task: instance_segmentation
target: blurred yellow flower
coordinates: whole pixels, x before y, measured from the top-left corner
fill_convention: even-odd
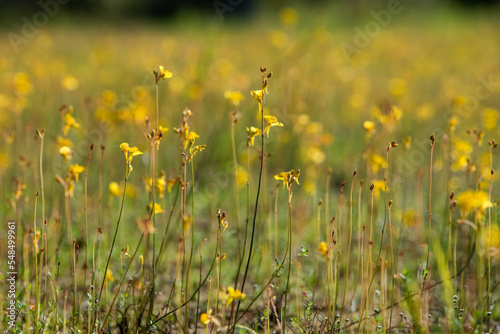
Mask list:
[[[239,290],[238,289],[234,290],[232,287],[228,287],[229,299],[228,297],[227,305],[225,306],[229,306],[232,302],[233,300],[237,300],[241,301],[241,300],[245,299],[246,295]]]
[[[111,182],[109,185],[109,192],[110,196],[119,196],[120,194],[120,187],[118,183],[116,182]]]
[[[374,180],[373,182],[372,180],[373,190],[373,191],[375,199],[378,199],[380,195],[380,192],[383,191],[385,192],[385,182],[382,180]],[[387,186],[387,190],[389,193],[389,189]]]
[[[70,128],[80,128],[80,124],[78,124],[72,115],[73,111],[73,106],[69,106],[66,111],[63,118],[64,124],[64,130],[63,132],[66,136]]]
[[[161,213],[165,212],[164,211],[161,207],[160,204],[156,203],[154,205],[154,214]],[[151,210],[153,206],[153,204],[154,203],[150,202],[148,208],[148,210]]]
[[[72,159],[73,152],[70,147],[66,146],[62,146],[59,150],[59,154],[63,156],[66,162],[67,162]]]
[[[286,33],[280,30],[276,30],[272,32],[270,39],[272,44],[277,47],[280,48],[286,46],[288,39]]]
[[[25,95],[31,92],[32,90],[32,86],[29,79],[28,74],[21,72],[14,74],[13,83],[13,85],[16,93],[20,95]]]
[[[389,81],[388,86],[388,88],[390,93],[395,96],[400,96],[405,94],[407,89],[406,86],[406,81],[400,78],[393,78]]]
[[[485,209],[492,206],[492,204],[489,200],[488,193],[480,190],[475,191],[467,190],[456,197],[457,203],[460,208],[463,215],[466,216],[474,212],[480,220],[483,214]]]
[[[497,121],[499,117],[499,113],[497,110],[490,108],[486,108],[484,111],[484,125],[486,129],[491,131],[495,129],[497,125]]]
[[[207,325],[209,324],[211,320],[211,315],[212,311],[211,309],[206,312],[208,313],[202,313],[200,317],[200,321],[203,325]]]
[[[261,133],[260,129],[252,126],[253,127],[248,128],[248,127],[246,128],[248,137],[247,138],[247,146],[249,146],[253,147],[254,145],[254,141],[255,137],[261,134]]]
[[[371,121],[365,121],[363,124],[363,126],[366,132],[370,134],[374,132],[375,130],[375,123]]]
[[[281,22],[287,25],[293,25],[296,23],[298,18],[298,11],[290,7],[286,7],[281,11],[280,16]]]
[[[328,247],[326,242],[324,241],[322,241],[318,246],[318,251],[322,254],[320,255],[326,256],[328,252]]]
[[[238,91],[227,91],[224,93],[224,97],[231,103],[236,107],[238,107],[243,99],[244,98],[242,94]]]
[[[456,117],[452,117],[449,121],[449,129],[452,134],[455,130],[458,123],[458,121]]]
[[[68,171],[73,179],[78,182],[79,178],[79,174],[83,172],[85,169],[86,168],[80,165],[76,164],[75,165],[71,165],[68,167]]]
[[[269,138],[269,132],[271,127],[276,126],[280,126],[280,127],[284,126],[283,123],[277,121],[277,119],[275,116],[265,115],[264,114],[263,118],[267,121],[267,125],[264,130],[264,133],[268,132],[267,133],[267,138]]]
[[[108,281],[110,282],[114,282],[115,280],[115,279],[111,271],[111,270],[108,269],[106,272],[105,279],[108,283]]]
[[[193,131],[191,131],[187,130],[185,135],[184,142],[184,149],[186,149],[189,143],[191,146],[193,145],[196,138],[199,138],[199,135]]]
[[[374,174],[377,174],[380,169],[384,169],[386,166],[386,159],[379,155],[375,154],[371,154],[369,158],[370,164],[371,162],[371,167]]]
[[[61,83],[64,89],[68,90],[69,91],[73,91],[77,89],[79,85],[79,84],[78,80],[74,77],[70,75],[68,75],[64,77]]]

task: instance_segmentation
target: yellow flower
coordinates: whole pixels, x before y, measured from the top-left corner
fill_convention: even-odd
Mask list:
[[[318,251],[324,256],[326,256],[328,252],[328,247],[326,242],[324,241],[322,241],[318,246]]]
[[[32,90],[32,85],[29,80],[28,74],[21,72],[14,74],[13,82],[14,88],[17,94],[24,95],[30,93]]]
[[[371,163],[372,170],[374,174],[377,174],[379,170],[385,168],[386,166],[386,159],[385,159],[381,156],[376,154],[372,154],[369,159]]]
[[[458,121],[456,117],[452,117],[449,121],[449,128],[451,133],[453,133],[454,132],[456,127],[458,123]]]
[[[227,91],[224,93],[224,97],[231,103],[236,107],[238,107],[243,99],[244,98],[242,94],[238,91]]]
[[[363,126],[366,132],[370,134],[371,133],[375,131],[375,123],[371,121],[365,121],[363,124]]]
[[[64,88],[69,91],[73,91],[77,89],[79,85],[79,84],[78,80],[74,77],[70,75],[67,75],[62,81],[61,83]]]
[[[292,171],[286,172],[282,172],[279,174],[273,177],[277,180],[282,180],[283,182],[283,189],[286,185],[287,189],[295,182],[300,185],[298,181],[298,177],[300,176],[300,169],[298,169],[296,173],[294,169],[290,170]]]
[[[262,107],[263,97],[264,90],[252,90],[251,93],[252,96],[257,100],[259,105],[259,109],[263,108]]]
[[[80,124],[76,123],[76,120],[72,116],[73,110],[73,106],[69,106],[63,118],[64,124],[64,130],[63,132],[66,136],[70,128],[80,128]]]
[[[497,110],[490,108],[486,108],[484,111],[484,125],[486,129],[491,131],[495,129],[497,125],[497,121],[499,117],[499,113]]]
[[[209,324],[211,320],[211,315],[212,311],[211,309],[206,312],[208,313],[202,313],[200,317],[200,321],[203,325],[207,325]]]
[[[227,306],[229,306],[232,302],[234,300],[239,300],[239,301],[243,300],[246,296],[247,295],[241,292],[241,291],[237,289],[235,291],[232,287],[228,287],[229,298],[228,299]]]
[[[167,190],[170,194],[172,186],[178,182],[178,179],[168,179],[167,182]]]
[[[375,199],[378,199],[380,195],[380,192],[383,191],[385,192],[385,182],[382,180],[376,180],[372,182],[374,195]],[[388,193],[389,192],[389,188],[387,188]]]
[[[161,177],[157,179],[156,184],[155,183],[156,190],[159,196],[159,198],[163,199],[164,197],[164,193],[167,187],[166,175],[162,170]]]
[[[128,175],[130,175],[130,174],[133,169],[131,163],[133,157],[138,155],[142,155],[144,153],[140,151],[139,151],[137,147],[130,147],[128,143],[125,142],[120,145],[120,147],[125,156],[128,168]]]
[[[206,145],[198,145],[194,147],[191,147],[190,149],[190,153],[189,162],[191,162],[195,155],[199,152],[203,151],[206,147]]]
[[[113,282],[115,281],[115,279],[111,271],[108,269],[106,272],[105,279],[106,281]]]
[[[161,208],[160,204],[156,203],[154,205],[154,212],[155,214],[159,213],[163,213],[165,211]],[[149,210],[153,207],[153,203],[151,201],[148,207],[148,211]]]
[[[463,215],[466,216],[474,212],[477,214],[478,218],[482,218],[482,214],[484,213],[484,210],[492,206],[492,204],[489,200],[488,194],[486,192],[479,190],[476,191],[468,190],[458,195],[456,199],[457,203],[461,210]]]
[[[248,128],[248,127],[246,128],[248,137],[247,138],[247,146],[249,146],[253,147],[254,145],[254,141],[255,137],[261,134],[261,133],[260,129],[252,126],[253,127]]]
[[[267,115],[262,116],[265,118],[268,124],[267,125],[264,130],[264,133],[268,132],[267,133],[267,138],[269,138],[269,132],[271,127],[274,126],[280,126],[280,127],[284,126],[283,123],[277,121],[277,118],[273,116]]]
[[[165,69],[164,68],[164,67],[160,65],[158,72],[155,68],[153,71],[154,75],[155,75],[156,83],[157,83],[162,79],[164,79],[171,78],[173,74],[169,71]]]
[[[200,321],[203,325],[207,325],[211,323],[212,322],[216,324],[218,326],[220,326],[220,322],[217,319],[217,318],[212,315],[212,311],[210,308],[206,313],[202,313],[200,317]]]
[[[116,182],[111,182],[109,185],[109,190],[110,196],[119,196],[120,194],[120,187],[118,183]]]
[[[64,146],[71,147],[72,145],[72,143],[70,139],[60,136],[57,137],[57,142],[60,148]]]
[[[198,137],[200,136],[193,131],[189,131],[191,132],[187,132],[184,139],[184,149],[186,149],[189,143],[191,146],[193,145],[196,138],[200,138]]]
[[[68,167],[68,171],[71,175],[72,179],[73,179],[76,181],[80,180],[79,179],[79,174],[83,172],[85,169],[85,167],[75,164],[76,165],[71,165]]]
[[[262,90],[253,90],[252,89],[251,94],[256,100],[261,102],[262,100],[264,91]]]
[[[63,156],[66,162],[67,162],[72,159],[73,151],[69,148],[71,147],[66,146],[62,146],[59,150],[59,154]]]

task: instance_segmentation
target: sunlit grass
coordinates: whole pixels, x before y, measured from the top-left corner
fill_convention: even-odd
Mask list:
[[[354,56],[346,57],[339,45],[354,42],[357,26],[363,28],[374,17],[359,15],[353,25],[328,22],[328,14],[289,8],[243,24],[212,22],[201,32],[199,23],[144,26],[121,30],[106,25],[79,27],[59,23],[43,28],[14,56],[5,40],[0,45],[7,53],[0,55],[0,212],[3,220],[17,223],[17,325],[12,332],[145,332],[151,329],[160,331],[355,332],[492,332],[498,329],[500,314],[498,299],[500,234],[498,225],[495,138],[499,136],[499,78],[496,69],[500,45],[492,42],[499,25],[488,20],[461,25],[459,13],[438,18],[415,29],[412,16],[403,12]],[[7,242],[0,255],[8,260]],[[7,287],[5,265],[0,277]],[[2,323],[7,331],[9,317],[3,316]],[[7,308],[7,294],[0,301]]]

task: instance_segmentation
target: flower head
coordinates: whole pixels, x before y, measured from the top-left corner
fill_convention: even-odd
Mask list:
[[[328,252],[328,247],[326,242],[324,241],[322,241],[318,246],[318,251],[322,254],[320,255],[326,256]]]
[[[284,126],[283,123],[277,121],[277,118],[274,116],[266,115],[262,116],[265,118],[267,122],[267,126],[265,127],[264,132],[265,134],[267,131],[267,138],[269,138],[269,132],[271,127],[276,126],[280,126],[280,127]]]
[[[457,196],[457,203],[460,208],[462,212],[465,216],[470,214],[474,212],[478,215],[478,218],[481,218],[483,214],[486,209],[492,206],[492,204],[489,200],[489,196],[486,192],[479,190],[476,191],[468,190]]]
[[[243,99],[244,98],[242,94],[238,91],[227,91],[224,93],[224,97],[228,100],[228,102],[232,104],[236,107],[238,107]]]
[[[59,154],[64,157],[65,161],[67,162],[72,159],[73,152],[70,147],[66,146],[62,146],[59,150]]]
[[[231,287],[228,287],[229,299],[228,297],[227,306],[229,306],[232,302],[233,300],[237,300],[241,301],[241,300],[245,299],[246,295],[239,290],[237,288],[236,290]]]
[[[371,121],[365,121],[363,124],[363,126],[367,134],[372,134],[375,130],[375,123]]]
[[[121,191],[120,188],[119,184],[116,182],[111,182],[109,185],[109,192],[110,196],[114,197],[115,196],[119,196]]]
[[[64,124],[64,128],[63,132],[65,136],[66,136],[70,128],[80,128],[80,124],[77,123],[75,119],[72,115],[73,111],[73,106],[69,106],[64,114],[63,118]]]
[[[139,151],[137,147],[130,147],[128,143],[125,142],[120,145],[120,147],[125,156],[128,168],[128,177],[133,169],[131,163],[132,160],[134,156],[141,155],[144,153],[140,151]]]
[[[248,137],[247,138],[247,146],[249,146],[253,147],[254,145],[254,141],[255,137],[261,134],[261,133],[260,129],[252,126],[252,127],[246,129]]]
[[[164,68],[164,67],[160,65],[159,68],[159,70],[154,69],[153,71],[155,78],[157,84],[161,79],[166,79],[171,78],[173,74],[169,71],[165,69]]]
[[[294,183],[294,182],[300,185],[301,184],[297,181],[300,175],[300,170],[299,168],[296,172],[293,168],[291,171],[287,172],[282,172],[279,174],[274,176],[276,180],[282,180],[283,182],[283,189],[286,185],[287,189]]]

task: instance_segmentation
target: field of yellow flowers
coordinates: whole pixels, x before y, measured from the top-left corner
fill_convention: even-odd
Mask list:
[[[208,20],[197,17],[166,25],[130,23],[125,28],[103,23],[73,24],[57,21],[13,42],[12,29],[2,28],[0,63],[0,233],[2,329],[7,333],[278,333],[427,333],[491,333],[500,331],[500,237],[497,178],[500,130],[500,24],[487,14],[479,16],[437,10],[424,20],[408,14],[410,3],[363,12],[350,23],[331,7],[320,9],[287,8],[236,24],[228,10]]]

